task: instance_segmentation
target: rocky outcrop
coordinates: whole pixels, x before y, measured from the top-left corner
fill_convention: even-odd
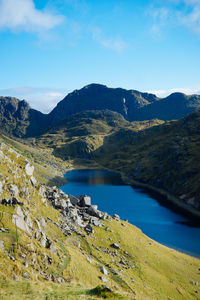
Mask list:
[[[64,231],[65,235],[71,235],[73,231],[77,231],[79,227],[84,228],[87,234],[93,233],[95,225],[97,227],[103,226],[100,220],[106,219],[106,218],[110,219],[107,213],[104,213],[98,210],[96,205],[91,205],[91,198],[86,195],[82,195],[78,197],[66,194],[55,186],[51,188],[52,187],[47,187],[43,186],[42,188],[46,198],[48,202],[50,202],[52,206],[56,209],[60,210],[62,215],[60,228]]]

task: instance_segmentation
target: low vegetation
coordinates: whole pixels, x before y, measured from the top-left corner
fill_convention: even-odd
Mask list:
[[[0,219],[0,296],[1,300],[14,299],[94,299],[104,298],[123,299],[198,299],[200,291],[199,286],[200,279],[199,260],[163,246],[144,235],[139,229],[116,216],[114,218],[108,217],[101,220],[102,226],[94,226],[94,230],[91,234],[87,234],[84,228],[80,227],[66,236],[62,230],[63,220],[60,209],[55,209],[52,204],[42,191],[45,186],[36,181],[31,173],[33,162],[29,159],[29,163],[23,155],[18,155],[20,144],[14,142],[11,147],[11,140],[4,139],[0,149],[1,166],[0,173],[1,190]],[[21,220],[25,227],[19,227],[15,221],[16,215]]]

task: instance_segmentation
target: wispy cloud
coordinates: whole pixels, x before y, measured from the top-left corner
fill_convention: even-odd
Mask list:
[[[200,1],[198,0],[184,0],[187,9],[185,13],[186,14],[180,14],[180,20],[182,23],[182,24],[186,26],[196,33],[199,34],[200,34]]]
[[[167,0],[163,2],[155,0],[147,10],[146,15],[151,17],[153,22],[151,27],[150,32],[154,34],[161,34],[163,29],[164,28],[170,25],[175,26],[183,26],[188,28],[194,32],[200,35],[200,0]]]
[[[44,88],[22,87],[15,87],[17,88],[4,89],[0,89],[0,95],[3,96],[11,96],[19,98],[20,100],[25,99],[31,106],[32,107],[45,113],[47,113],[53,109],[58,102],[64,98],[69,91],[69,90],[62,89]]]
[[[181,88],[177,88],[166,90],[161,90],[147,91],[154,94],[155,94],[159,97],[165,97],[175,92],[179,92],[189,95],[196,94],[200,95],[200,86],[196,86],[198,87]]]
[[[92,29],[92,36],[93,40],[94,40],[99,43],[102,47],[110,49],[115,51],[116,52],[120,53],[124,51],[128,46],[128,44],[120,37],[114,37],[109,38],[105,37],[102,31],[99,27],[96,27]]]
[[[64,16],[58,14],[54,14],[46,10],[48,9],[40,10],[36,9],[33,0],[0,0],[0,29],[8,29],[14,31],[38,32],[43,31],[47,31],[59,25],[64,22]]]
[[[153,23],[150,29],[151,34],[156,35],[161,35],[161,32],[162,30],[169,18],[169,9],[166,7],[162,7],[156,8],[152,5],[151,5],[146,12],[146,15],[151,17],[153,19]]]

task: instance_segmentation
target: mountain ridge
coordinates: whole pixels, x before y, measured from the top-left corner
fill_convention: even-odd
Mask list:
[[[200,95],[194,95],[188,96],[181,93],[174,93],[164,98],[159,98],[154,94],[119,88],[108,88],[107,86],[98,84],[90,84],[78,90],[76,90],[70,93],[62,100],[55,107],[49,114],[44,114],[30,107],[26,101],[11,97],[0,97],[0,126],[2,131],[7,134],[17,137],[27,138],[28,137],[34,137],[44,133],[48,129],[60,123],[69,116],[83,111],[94,110],[107,110],[114,111],[121,114],[127,121],[141,121],[153,119],[172,120],[181,118],[192,112],[193,110],[200,109]]]

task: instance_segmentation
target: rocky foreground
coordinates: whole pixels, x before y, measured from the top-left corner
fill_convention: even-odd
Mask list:
[[[198,299],[200,291],[198,284],[200,280],[199,260],[167,248],[146,237],[139,229],[120,219],[118,215],[110,216],[106,213],[99,211],[96,205],[92,205],[90,197],[83,195],[77,197],[66,194],[56,186],[52,187],[39,183],[34,176],[34,165],[14,149],[1,142],[0,147],[0,285],[0,299],[29,299],[66,299],[76,299],[80,296],[84,299],[95,299],[100,296],[129,299]],[[106,286],[100,288],[101,284],[106,284]]]

